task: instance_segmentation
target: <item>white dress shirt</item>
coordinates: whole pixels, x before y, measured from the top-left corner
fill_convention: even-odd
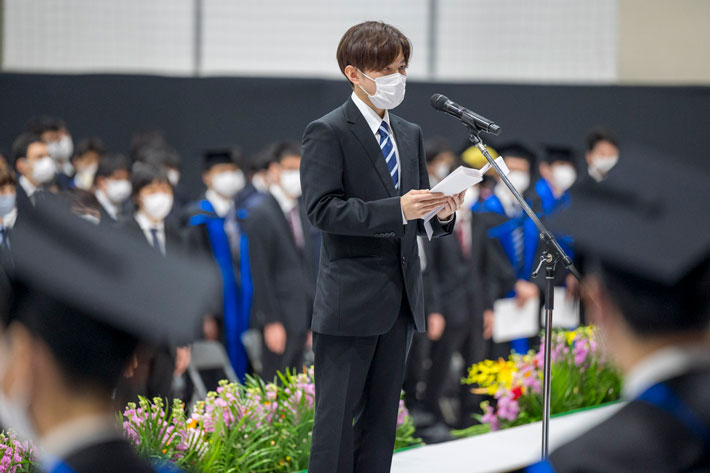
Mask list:
[[[224,218],[234,207],[234,203],[233,199],[227,199],[223,197],[216,192],[210,189],[208,189],[205,194],[206,199],[211,203],[216,213],[219,217]]]
[[[31,198],[33,194],[37,191],[38,187],[32,184],[24,175],[20,175],[18,182],[23,189],[27,195],[27,196]]]
[[[116,221],[118,218],[119,206],[113,203],[103,191],[98,188],[95,193],[96,198],[112,220]]]
[[[157,230],[156,234],[160,248],[161,254],[166,255],[166,244],[165,225],[163,220],[155,224],[147,215],[145,215],[142,211],[136,212],[134,217],[144,234],[149,244],[153,247],[153,240],[152,231],[153,229]]]
[[[637,397],[650,387],[660,382],[668,380],[688,372],[696,368],[710,367],[710,347],[706,345],[684,347],[673,346],[659,350],[637,363],[625,377],[623,385],[623,394],[626,399],[631,400]]]

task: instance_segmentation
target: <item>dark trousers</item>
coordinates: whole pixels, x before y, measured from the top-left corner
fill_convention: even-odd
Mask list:
[[[407,355],[414,330],[411,312],[404,296],[400,313],[393,327],[383,335],[362,337],[334,336],[314,333],[316,408],[312,439],[309,473],[384,473],[390,471],[396,431],[397,414]]]
[[[273,380],[276,376],[277,371],[284,373],[286,368],[293,369],[300,371],[303,365],[304,349],[307,336],[307,332],[299,333],[295,333],[287,332],[285,351],[281,355],[271,352],[267,347],[262,334],[262,365],[261,378],[268,382]]]
[[[430,342],[425,333],[415,333],[413,337],[407,363],[403,387],[405,404],[409,410],[420,408],[422,400],[418,395],[418,387],[420,383],[424,383],[426,370],[424,364],[428,360],[429,356]]]

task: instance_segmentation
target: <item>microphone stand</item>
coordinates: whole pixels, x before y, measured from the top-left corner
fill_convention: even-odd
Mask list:
[[[491,156],[480,137],[480,132],[484,130],[465,124],[470,133],[469,139],[480,151],[517,200],[526,214],[533,222],[538,230],[540,239],[544,246],[544,250],[541,256],[540,261],[536,269],[531,275],[535,279],[544,265],[546,282],[545,291],[545,317],[546,323],[545,332],[544,355],[542,440],[542,459],[548,458],[549,450],[549,431],[551,388],[551,349],[552,327],[554,304],[554,283],[556,266],[560,261],[578,280],[582,280],[580,274],[554,237],[546,228],[505,174]]]

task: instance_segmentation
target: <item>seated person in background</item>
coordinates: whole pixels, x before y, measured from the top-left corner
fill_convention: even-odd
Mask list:
[[[19,175],[17,189],[17,204],[19,215],[23,213],[23,208],[34,206],[40,198],[40,194],[45,191],[44,186],[51,182],[56,172],[56,166],[48,151],[46,144],[38,134],[23,133],[14,140],[12,151],[12,160]]]
[[[542,211],[542,215],[547,216],[560,209],[569,205],[569,190],[576,180],[577,175],[575,167],[574,154],[571,148],[560,146],[547,146],[545,152],[543,160],[539,164],[539,171],[540,177],[535,186],[535,191],[540,201]]]
[[[76,153],[72,158],[72,164],[75,170],[75,174],[73,180],[73,187],[89,191],[93,185],[94,179],[100,160],[105,153],[105,148],[100,138],[96,137],[90,137],[80,141],[77,146]]]
[[[101,222],[107,224],[117,222],[130,215],[130,203],[128,199],[131,195],[131,185],[130,176],[131,164],[128,158],[120,154],[108,154],[101,159],[94,178],[94,192],[102,208],[101,213]]]
[[[254,291],[252,314],[252,325],[261,329],[263,334],[262,365],[261,375],[266,380],[273,380],[277,371],[284,372],[287,368],[300,370],[303,364],[304,347],[307,341],[312,315],[313,300],[315,292],[315,249],[312,241],[313,229],[307,218],[306,211],[300,200],[301,194],[299,169],[301,158],[299,144],[284,142],[275,147],[276,158],[269,169],[271,184],[268,194],[254,207],[248,210],[249,238],[249,253]]]
[[[9,291],[10,287],[10,278],[14,270],[14,264],[11,253],[12,247],[12,235],[17,216],[16,195],[16,188],[17,182],[16,175],[5,161],[0,161],[0,295],[4,291]],[[8,310],[6,306],[0,299],[0,312]]]
[[[584,300],[589,320],[599,328],[606,347],[624,374],[623,394],[628,403],[605,421],[553,452],[547,462],[531,467],[529,471],[542,472],[547,471],[584,473],[645,472],[710,472],[710,234],[707,222],[707,203],[710,199],[706,177],[676,163],[669,169],[666,158],[643,153],[637,160],[626,154],[618,169],[603,182],[573,193],[571,207],[554,217],[550,223],[552,230],[574,233],[576,245],[586,254],[589,268],[582,283]]]
[[[241,337],[249,327],[252,293],[252,288],[247,235],[243,228],[243,220],[246,216],[246,212],[235,208],[234,197],[245,185],[245,179],[240,164],[229,149],[205,152],[202,179],[206,187],[204,198],[188,206],[187,213],[188,218],[185,230],[185,239],[187,247],[192,251],[211,257],[216,265],[215,269],[221,276],[223,285],[220,303],[204,318],[204,337],[209,340],[222,340],[225,344],[230,361],[238,377],[243,380],[248,370],[248,359]]]
[[[54,200],[44,205],[29,210],[16,230],[18,238],[13,245],[16,268],[10,310],[0,314],[0,389],[3,401],[0,423],[23,439],[33,441],[37,446],[41,471],[48,473],[72,472],[77,473],[156,473],[155,469],[137,454],[136,449],[121,435],[111,394],[140,340],[157,343],[165,339],[185,342],[203,309],[202,305],[214,280],[200,262],[164,259],[149,248],[106,228],[94,227],[79,220]],[[80,261],[71,271],[71,277],[67,277],[67,267]],[[161,281],[155,286],[149,281]]]
[[[430,181],[430,187],[434,187],[439,182],[445,178],[452,170],[457,158],[448,142],[442,138],[434,138],[425,141],[424,145],[427,169]]]
[[[531,219],[526,215],[516,199],[503,182],[499,180],[495,186],[492,195],[472,206],[474,213],[485,214],[484,218],[488,227],[488,236],[497,240],[505,255],[510,269],[515,276],[515,282],[511,285],[501,285],[500,282],[508,278],[496,277],[497,283],[491,281],[487,286],[492,292],[489,296],[489,300],[514,297],[520,307],[524,306],[530,299],[539,299],[539,290],[537,285],[531,281],[532,272],[535,268],[538,245],[538,231]],[[516,190],[525,196],[531,181],[531,175],[535,167],[536,157],[533,151],[524,145],[516,143],[499,148],[498,151],[510,171],[508,177]],[[528,339],[518,339],[511,342],[512,349],[518,353],[527,353],[530,347]],[[484,314],[484,322],[487,326],[486,335],[492,334],[493,314],[490,310]],[[499,274],[510,272],[500,268]],[[533,202],[526,198],[529,205]]]
[[[586,152],[585,157],[588,168],[589,177],[596,182],[601,182],[613,167],[618,163],[619,157],[619,147],[617,139],[610,131],[603,128],[590,130],[586,137]]]

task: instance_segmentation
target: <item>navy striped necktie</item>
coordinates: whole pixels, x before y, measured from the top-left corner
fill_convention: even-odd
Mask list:
[[[389,132],[389,128],[386,121],[384,119],[379,128],[379,144],[386,162],[391,178],[392,178],[395,189],[398,190],[399,184],[399,171],[396,154],[392,138]]]

